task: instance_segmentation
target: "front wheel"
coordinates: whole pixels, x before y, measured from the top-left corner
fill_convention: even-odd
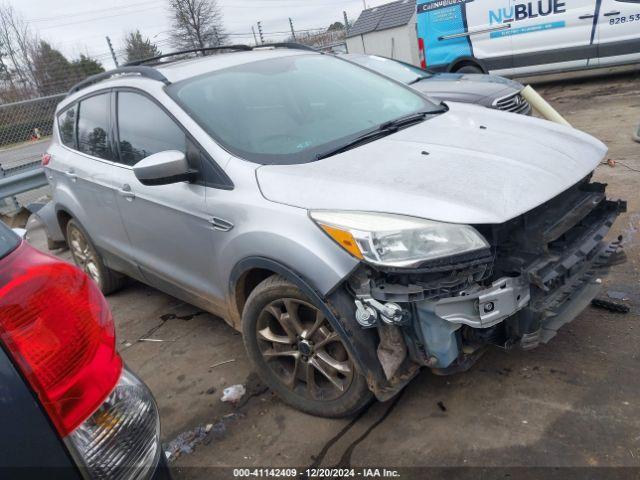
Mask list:
[[[373,397],[366,384],[365,378],[357,372],[354,362],[340,335],[334,330],[325,315],[295,285],[275,274],[256,287],[247,300],[243,315],[243,336],[248,355],[261,378],[285,403],[310,414],[325,417],[342,417],[355,414],[367,405]]]

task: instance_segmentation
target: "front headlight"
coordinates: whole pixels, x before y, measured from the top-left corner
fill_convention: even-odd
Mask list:
[[[332,239],[355,257],[372,264],[390,267],[417,267],[423,262],[488,248],[487,242],[472,226],[437,222],[413,217],[397,215],[361,212],[313,211],[310,216]]]

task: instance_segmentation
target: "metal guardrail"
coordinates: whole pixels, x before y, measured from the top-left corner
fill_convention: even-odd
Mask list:
[[[0,200],[11,197],[38,188],[46,186],[48,182],[44,170],[38,161],[9,170],[4,170],[0,169]]]

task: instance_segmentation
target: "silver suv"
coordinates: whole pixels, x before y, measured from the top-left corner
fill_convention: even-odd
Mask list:
[[[114,292],[129,276],[220,316],[243,334],[248,356],[265,382],[287,403],[312,414],[334,417],[354,414],[375,396],[383,401],[398,393],[424,365],[440,375],[467,370],[488,348],[529,349],[547,341],[590,302],[599,287],[601,271],[622,258],[621,241],[602,242],[625,203],[605,199],[605,186],[591,181],[592,173],[606,154],[606,146],[585,133],[542,120],[465,104],[432,102],[405,85],[333,56],[281,45],[264,48],[236,47],[229,52],[178,60],[172,55],[99,75],[75,87],[57,109],[55,134],[44,161],[54,200],[40,212],[53,248],[68,243],[76,263],[87,271],[105,293]]]

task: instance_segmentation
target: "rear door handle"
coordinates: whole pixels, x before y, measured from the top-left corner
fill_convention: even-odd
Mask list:
[[[136,196],[134,192],[131,189],[130,185],[126,184],[124,184],[121,189],[118,190],[119,195],[125,198],[130,201],[132,201]]]
[[[588,15],[583,15],[578,18],[580,19],[591,19],[595,17],[595,15],[593,14],[586,14]]]
[[[74,170],[70,169],[64,172],[64,174],[70,179],[74,182],[77,180],[77,174],[75,174]]]
[[[621,12],[619,11],[610,11],[612,12],[608,12],[603,15],[605,16],[609,16],[620,15]]]

